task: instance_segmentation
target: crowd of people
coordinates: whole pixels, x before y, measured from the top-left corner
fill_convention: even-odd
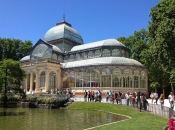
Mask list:
[[[84,96],[84,101],[86,102],[88,102],[86,101],[91,102],[93,101],[98,102],[96,101],[101,102],[102,98],[102,94],[100,90],[96,91],[98,92],[90,91],[86,91],[85,89]]]
[[[138,92],[130,93],[129,92],[125,93],[118,92],[112,91],[107,91],[105,95],[106,102],[120,104],[122,104],[122,99],[126,99],[126,104],[127,106],[131,106],[135,108],[140,108],[140,112],[142,109],[147,110],[147,107],[148,103],[146,95],[143,93]],[[85,89],[84,94],[84,101],[87,102],[101,102],[102,100],[102,92],[99,90],[95,92],[93,91],[86,91]],[[148,98],[150,97],[151,101],[152,104],[156,104],[157,105],[159,100],[159,102],[162,109],[163,109],[164,103],[165,97],[164,99],[164,94],[160,94],[160,96],[159,97],[157,92],[151,92],[150,96]],[[170,96],[169,94],[168,99],[170,104],[170,108],[174,109],[174,96],[173,92],[170,92]],[[75,97],[75,91],[72,91],[71,94],[74,99]]]

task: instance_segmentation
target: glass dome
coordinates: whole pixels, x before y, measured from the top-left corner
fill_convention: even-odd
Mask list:
[[[80,34],[73,28],[72,28],[71,24],[70,24],[63,20],[62,22],[58,23],[57,23],[55,27],[53,27],[47,31],[44,37],[44,41],[49,42],[49,41],[53,41],[58,39],[65,38],[78,43],[81,44],[83,44],[83,40]]]

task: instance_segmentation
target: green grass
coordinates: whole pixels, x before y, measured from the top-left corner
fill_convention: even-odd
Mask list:
[[[108,112],[112,112],[118,114],[120,114],[131,117],[131,119],[125,121],[117,122],[113,124],[102,126],[92,129],[95,130],[162,130],[164,126],[168,125],[168,119],[165,118],[158,115],[153,114],[149,112],[144,111],[140,112],[139,109],[137,109],[130,107],[122,105],[110,104],[106,103],[90,102],[74,102],[65,109],[92,109],[103,110]]]

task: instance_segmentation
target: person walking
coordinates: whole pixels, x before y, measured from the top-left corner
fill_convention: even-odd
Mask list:
[[[174,109],[174,96],[173,92],[170,92],[170,95],[168,97],[170,105],[170,108],[173,109]]]
[[[163,111],[164,101],[164,95],[162,93],[159,98],[160,104],[161,104],[161,108]]]

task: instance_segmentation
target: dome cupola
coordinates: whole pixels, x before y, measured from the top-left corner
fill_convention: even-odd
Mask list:
[[[70,24],[63,19],[64,20],[56,24],[57,25],[48,30],[44,36],[44,41],[49,42],[55,41],[59,39],[67,39],[73,42],[77,43],[77,45],[79,45],[83,44],[83,40],[80,34],[73,28],[72,28],[71,24]]]

